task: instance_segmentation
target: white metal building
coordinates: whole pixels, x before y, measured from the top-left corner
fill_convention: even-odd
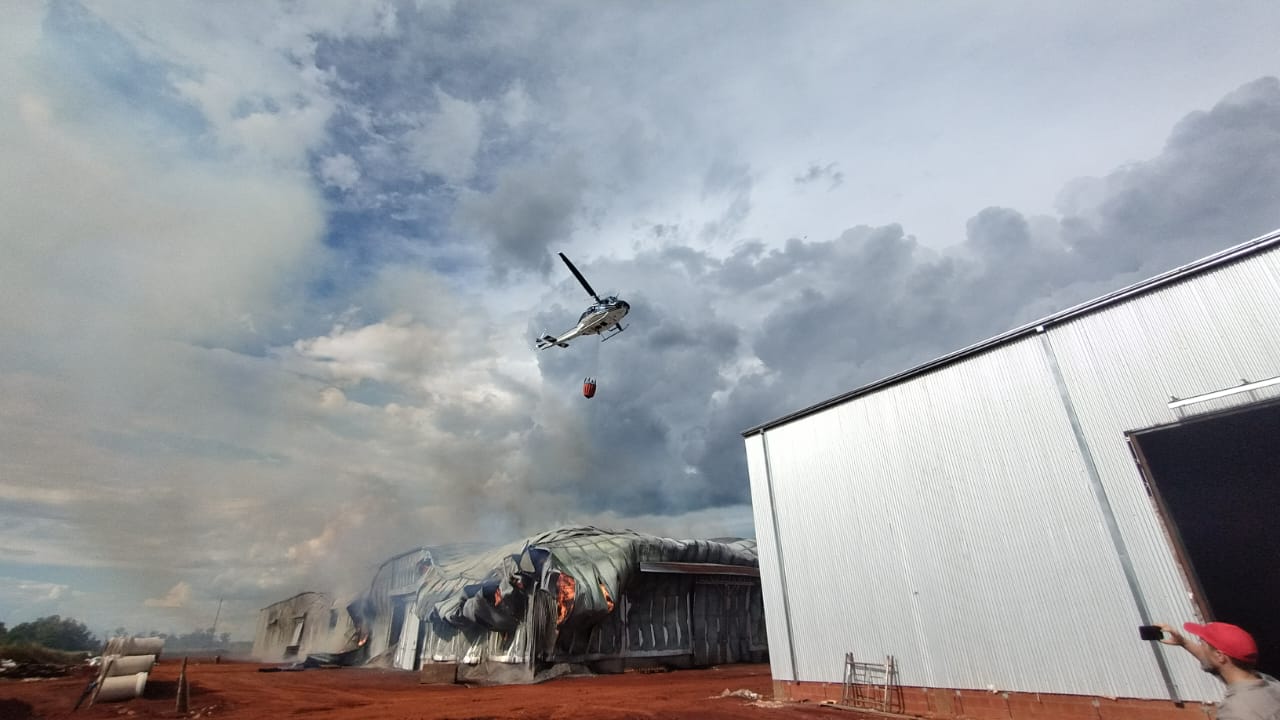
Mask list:
[[[1262,647],[1261,669],[1280,675],[1280,628],[1276,624],[1280,551],[1276,514],[1280,500],[1280,375],[1280,237],[1279,231],[745,432],[773,677],[781,695],[810,683],[841,683],[846,653],[868,662],[893,656],[903,688],[971,689],[993,695],[1044,693],[1107,698],[1212,701],[1221,697],[1220,685],[1180,649],[1139,640],[1137,625],[1203,619],[1232,621],[1252,630]]]

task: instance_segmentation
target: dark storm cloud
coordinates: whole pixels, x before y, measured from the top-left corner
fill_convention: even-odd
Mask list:
[[[405,2],[397,10],[392,38],[316,35],[316,67],[330,74],[330,88],[343,101],[330,124],[331,135],[325,157],[347,156],[361,172],[358,184],[329,194],[337,207],[369,215],[372,232],[335,241],[378,264],[404,246],[436,256],[464,254],[463,264],[473,264],[476,239],[500,280],[511,269],[545,271],[550,265],[544,249],[548,238],[566,236],[579,203],[579,168],[546,150],[555,141],[535,111],[524,120],[508,118],[504,105],[512,94],[533,103],[557,87],[559,54],[546,52],[547,39],[559,36],[571,8],[529,7],[518,3],[478,6],[469,4],[417,5]],[[437,265],[448,272],[448,262]]]
[[[651,348],[658,350],[670,350],[680,348],[698,348],[709,352],[716,357],[731,357],[739,343],[739,328],[726,322],[713,322],[696,326],[660,324],[649,336],[647,345]]]
[[[625,333],[604,343],[587,337],[566,350],[550,349],[537,355],[545,386],[565,398],[573,423],[560,418],[540,428],[529,445],[538,456],[531,481],[544,492],[563,493],[584,511],[611,510],[628,514],[673,514],[746,501],[747,493],[740,476],[707,475],[700,467],[712,430],[703,423],[713,394],[730,387],[724,371],[739,356],[742,332],[735,317],[719,315],[708,299],[719,291],[707,279],[716,262],[700,252],[682,248],[644,253],[629,263],[595,263],[588,273],[592,278],[626,277],[628,283],[643,283],[643,288],[622,285],[618,290],[632,305]],[[558,307],[535,316],[530,328],[560,328],[576,318],[576,309]],[[598,378],[598,396],[589,401],[580,397],[581,380],[589,374]]]
[[[500,277],[510,270],[534,270],[545,273],[551,268],[550,243],[561,241],[571,234],[582,197],[584,179],[576,162],[567,157],[544,164],[524,165],[503,174],[491,193],[467,193],[459,199],[453,221],[460,235],[472,235],[481,239],[488,251],[492,269]]]
[[[600,392],[594,400],[579,402],[582,463],[569,473],[548,454],[540,481],[587,508],[631,512],[672,513],[748,502],[746,466],[739,433],[746,428],[920,364],[1048,314],[1266,232],[1280,222],[1280,85],[1268,78],[1240,88],[1208,112],[1190,116],[1178,125],[1161,155],[1100,178],[1075,181],[1064,190],[1061,217],[1028,217],[1012,208],[988,207],[967,222],[965,242],[941,252],[925,247],[898,225],[852,227],[831,241],[790,240],[775,250],[749,240],[721,259],[690,247],[670,247],[640,255],[628,266],[601,264],[599,274],[622,274],[644,288],[622,288],[633,309],[627,334],[598,348],[584,342],[565,352],[539,355],[544,380],[572,395],[599,351]],[[573,318],[561,307],[539,319],[555,328]]]
[[[1185,261],[1211,247],[1273,229],[1277,222],[1277,202],[1280,198],[1280,82],[1272,76],[1249,83],[1230,94],[1209,111],[1192,113],[1175,127],[1160,156],[1150,161],[1125,167],[1100,180],[1077,183],[1069,187],[1060,200],[1064,241],[1081,255],[1083,276],[1103,277],[1114,269],[1127,271]]]
[[[955,294],[963,288],[962,271],[952,259],[937,256],[923,248],[898,225],[877,228],[858,227],[847,231],[836,241],[809,243],[794,240],[783,254],[804,259],[795,266],[810,268],[775,280],[790,291],[765,318],[754,348],[755,354],[767,367],[796,380],[786,394],[794,401],[806,398],[813,402],[837,391],[853,378],[868,379],[888,373],[912,358],[903,354],[904,348],[945,347],[948,339],[938,337],[937,326],[954,327],[963,311],[954,305]],[[773,256],[761,262],[781,259]]]
[[[964,244],[943,254],[927,252],[897,226],[852,229],[833,242],[791,242],[780,252],[746,246],[726,261],[738,280],[787,286],[789,293],[766,317],[753,349],[771,371],[800,382],[810,403],[914,366],[1044,315],[1269,231],[1280,222],[1280,84],[1268,77],[1234,91],[1210,111],[1190,115],[1176,127],[1159,157],[1119,169],[1106,177],[1072,182],[1063,193],[1061,218],[1027,218],[1012,208],[985,208],[969,220]]]

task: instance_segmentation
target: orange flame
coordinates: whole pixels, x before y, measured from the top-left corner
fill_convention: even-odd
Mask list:
[[[500,605],[503,597],[500,588],[496,588],[494,594],[494,607]]]
[[[563,624],[568,617],[573,607],[576,595],[576,582],[573,577],[565,573],[561,573],[557,582],[557,604],[558,608],[557,621],[557,625]]]
[[[615,604],[605,584],[601,581],[599,585],[601,591],[607,607],[607,611],[611,613],[614,608]]]

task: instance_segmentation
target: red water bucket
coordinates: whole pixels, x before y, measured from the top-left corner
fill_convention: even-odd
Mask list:
[[[584,380],[583,387],[583,396],[586,398],[591,398],[595,395],[596,389],[596,381],[592,378],[589,377]]]

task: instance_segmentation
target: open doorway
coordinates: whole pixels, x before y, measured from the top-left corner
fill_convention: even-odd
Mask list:
[[[408,599],[403,597],[394,597],[392,601],[393,609],[393,615],[388,637],[388,647],[395,646],[400,642],[407,608]]]
[[[1130,433],[1132,443],[1198,605],[1206,619],[1230,622],[1250,630],[1259,644],[1261,669],[1274,674],[1280,670],[1280,617],[1274,601],[1280,596],[1280,431],[1280,403],[1269,403],[1185,420],[1176,424]]]

